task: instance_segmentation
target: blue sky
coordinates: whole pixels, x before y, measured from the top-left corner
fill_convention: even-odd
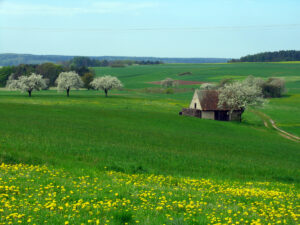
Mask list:
[[[293,49],[300,50],[300,0],[175,0],[71,0],[0,0],[0,53],[21,53],[75,55],[98,56],[106,55],[133,56],[182,57],[238,57],[257,52]]]

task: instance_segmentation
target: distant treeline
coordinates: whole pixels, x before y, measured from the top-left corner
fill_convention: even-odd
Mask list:
[[[107,59],[101,60],[95,59],[87,57],[75,57],[71,59],[71,60],[63,62],[61,64],[72,68],[73,67],[105,67],[109,66],[114,67],[121,67],[130,66],[135,64],[142,65],[150,65],[161,64],[164,62],[160,61],[154,61],[146,60],[148,61],[141,60],[143,61],[125,60],[105,60]]]
[[[290,50],[289,51],[285,51],[267,52],[252,55],[248,55],[239,59],[233,59],[228,62],[271,62],[290,61],[300,61],[300,51]]]
[[[8,79],[12,74],[12,79],[16,79],[23,75],[27,76],[32,73],[41,74],[47,81],[49,86],[54,86],[54,83],[58,76],[61,72],[74,71],[80,75],[86,84],[86,88],[90,88],[88,85],[90,80],[95,76],[94,71],[88,67],[105,67],[109,66],[114,67],[122,67],[129,66],[134,64],[145,65],[150,65],[161,64],[161,61],[144,61],[122,60],[116,60],[112,61],[92,59],[88,57],[74,57],[69,60],[57,64],[53,63],[31,64],[21,64],[14,66],[4,66],[0,68],[0,86],[5,86]]]
[[[48,55],[43,55],[21,54],[13,54],[0,54],[0,66],[10,66],[22,64],[40,64],[48,62],[56,63],[60,63],[68,61],[74,58],[75,56]],[[129,57],[123,56],[125,57],[119,56],[92,56],[90,57],[86,57],[92,60],[107,61],[115,61],[120,60],[125,61],[127,60],[137,62],[157,62],[157,61],[165,63],[225,63],[230,59],[222,58],[168,58],[146,57]]]
[[[46,79],[48,87],[49,86],[53,86],[55,85],[55,81],[60,73],[62,72],[73,71],[77,72],[81,77],[87,76],[92,77],[94,76],[94,71],[85,66],[76,66],[74,63],[72,66],[64,65],[60,65],[52,63],[44,63],[42,64],[21,64],[17,66],[5,66],[0,68],[0,86],[5,86],[10,75],[12,79],[17,79],[21,76],[27,76],[31,74],[32,73],[41,74]]]

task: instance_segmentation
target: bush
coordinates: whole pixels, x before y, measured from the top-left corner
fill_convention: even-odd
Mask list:
[[[191,75],[192,75],[192,72],[182,72],[184,73],[179,73],[178,76]]]
[[[285,82],[283,79],[279,78],[269,78],[262,86],[262,91],[265,98],[272,98],[281,97],[285,91]]]
[[[174,93],[174,89],[172,88],[167,88],[165,91],[166,94],[173,94]]]

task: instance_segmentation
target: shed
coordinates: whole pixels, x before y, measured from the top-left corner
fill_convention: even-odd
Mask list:
[[[219,92],[216,90],[195,90],[192,100],[190,104],[189,108],[184,108],[181,113],[182,115],[193,116],[200,118],[207,119],[226,121],[234,120],[241,121],[241,116],[243,112],[243,109],[237,109],[232,112],[231,117],[229,111],[231,110],[224,108],[226,107],[219,108],[218,106],[219,96]]]

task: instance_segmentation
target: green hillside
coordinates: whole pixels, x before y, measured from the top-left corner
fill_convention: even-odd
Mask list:
[[[242,79],[249,75],[264,77],[285,77],[287,84],[287,93],[283,98],[270,100],[269,105],[257,110],[268,114],[282,129],[300,135],[300,106],[299,102],[300,86],[300,64],[266,63],[236,63],[234,64],[171,64],[152,66],[134,66],[122,68],[95,68],[97,76],[107,74],[118,76],[125,86],[124,90],[109,92],[109,97],[105,98],[103,92],[83,90],[72,91],[69,99],[65,93],[58,93],[54,90],[34,92],[32,99],[23,93],[0,90],[0,162],[5,163],[0,166],[0,223],[20,223],[79,224],[234,224],[265,224],[269,223],[298,224],[297,207],[299,199],[300,169],[300,160],[299,143],[282,137],[273,129],[265,127],[261,117],[257,113],[247,110],[243,115],[243,123],[202,120],[196,118],[179,116],[178,112],[189,104],[193,93],[190,86],[178,87],[185,90],[174,94],[150,93],[145,88],[158,86],[147,82],[162,80],[168,76],[178,80],[216,82],[224,78]],[[185,72],[191,72],[190,75],[178,76]]]
[[[271,116],[278,124],[286,130],[299,136],[300,136],[300,100],[299,96],[300,92],[300,63],[291,62],[293,63],[249,63],[217,64],[171,64],[151,66],[139,66],[123,68],[95,68],[96,74],[99,76],[109,74],[119,77],[125,84],[125,87],[131,89],[139,89],[154,86],[148,82],[164,80],[167,76],[177,80],[183,80],[209,82],[217,82],[222,79],[228,78],[239,79],[244,79],[249,75],[266,78],[271,77],[280,77],[285,79],[287,88],[285,97],[278,99],[271,99],[268,104],[262,110]],[[184,93],[182,93],[175,96],[166,95],[165,97],[185,100],[187,105],[191,99],[192,91]],[[190,75],[179,76],[180,73],[191,72]],[[195,85],[191,86],[184,86],[197,88],[200,85]]]
[[[223,63],[219,64],[168,64],[148,66],[134,66],[123,68],[97,67],[99,68],[94,68],[98,75],[110,74],[119,77],[125,84],[127,88],[140,88],[152,86],[146,82],[159,81],[167,77],[180,80],[189,80],[196,81],[215,82],[225,78],[242,79],[250,75],[267,78],[268,77],[284,77],[288,82],[289,92],[294,92],[294,88],[300,87],[300,63]],[[189,72],[193,73],[189,75],[179,76],[179,73]]]

